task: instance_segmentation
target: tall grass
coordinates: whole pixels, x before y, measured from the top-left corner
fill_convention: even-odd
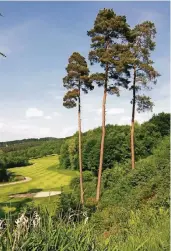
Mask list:
[[[99,233],[91,220],[85,221],[86,215],[81,222],[72,220],[73,212],[69,215],[68,213],[68,219],[64,219],[59,216],[54,218],[46,212],[42,211],[38,213],[33,213],[23,212],[15,222],[12,218],[6,218],[6,225],[1,224],[0,235],[0,251],[53,251],[57,250],[62,251],[169,251],[169,212],[161,207],[158,211],[154,210],[144,211],[137,210],[136,212],[131,211],[127,222],[113,226],[113,231],[117,227],[119,231],[111,232],[104,231],[104,234]]]

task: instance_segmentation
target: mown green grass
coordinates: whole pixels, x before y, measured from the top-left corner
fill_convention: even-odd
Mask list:
[[[55,203],[57,199],[57,195],[50,198],[41,198],[33,200],[29,198],[23,198],[18,199],[11,198],[8,196],[12,194],[25,193],[29,193],[33,192],[57,190],[61,190],[61,186],[66,191],[70,182],[72,178],[78,175],[78,171],[64,170],[59,170],[59,160],[57,155],[55,156],[50,156],[31,160],[32,165],[25,167],[23,167],[8,169],[12,172],[28,177],[32,178],[32,180],[28,182],[24,183],[0,187],[0,214],[1,216],[4,212],[19,210],[19,208],[26,204],[30,203],[34,201],[35,204],[44,204]]]

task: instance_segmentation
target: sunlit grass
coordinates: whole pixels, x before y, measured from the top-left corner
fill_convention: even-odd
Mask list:
[[[18,199],[11,198],[8,196],[12,194],[23,193],[41,191],[62,190],[61,189],[62,186],[66,191],[68,188],[68,186],[72,178],[76,176],[78,173],[77,171],[65,170],[59,170],[59,160],[57,155],[55,156],[50,156],[31,160],[32,165],[25,167],[23,167],[8,169],[12,172],[28,177],[32,178],[32,180],[27,182],[8,186],[0,187],[0,212],[3,211],[8,212],[9,208],[14,211],[14,207],[19,207],[26,203],[33,201],[30,198]],[[53,203],[57,201],[57,196],[49,198],[44,198],[34,199],[35,204]]]

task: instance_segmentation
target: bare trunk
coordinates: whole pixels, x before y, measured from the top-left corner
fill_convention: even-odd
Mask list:
[[[136,168],[135,167],[135,152],[134,137],[134,127],[135,111],[135,88],[136,74],[136,70],[134,67],[134,72],[133,87],[133,96],[132,109],[132,113],[131,128],[131,157],[132,169]]]
[[[98,172],[98,180],[97,187],[96,198],[96,202],[98,202],[100,198],[101,181],[102,171],[103,163],[104,153],[104,149],[105,133],[105,123],[106,115],[105,117],[106,113],[105,115],[106,109],[106,104],[107,90],[108,74],[108,65],[106,65],[106,76],[104,90],[102,106],[102,134],[101,141],[100,156],[100,160]]]
[[[82,165],[82,151],[81,136],[81,104],[80,95],[80,91],[79,89],[78,105],[78,123],[79,139],[79,161],[80,177],[80,199],[82,206],[84,203],[84,198],[83,183]]]

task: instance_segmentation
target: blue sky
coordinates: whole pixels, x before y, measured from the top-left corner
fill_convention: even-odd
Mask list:
[[[170,22],[169,2],[111,2],[0,2],[0,12],[5,16],[0,18],[0,51],[6,53],[7,59],[0,59],[0,74],[1,78],[0,85],[1,89],[0,94],[0,141],[37,137],[44,137],[48,136],[63,137],[73,134],[77,129],[77,109],[67,109],[62,106],[62,98],[65,91],[63,87],[62,79],[65,75],[65,68],[67,64],[68,57],[75,51],[79,52],[87,59],[88,52],[90,48],[90,39],[86,34],[87,30],[91,29],[95,18],[99,10],[105,8],[113,8],[118,15],[126,15],[128,23],[132,26],[145,20],[149,20],[155,23],[157,30],[156,42],[157,44],[155,52],[152,53],[152,58],[155,62],[155,67],[162,75],[159,79],[157,84],[149,94],[155,103],[153,113],[158,113],[164,111],[169,113],[170,99],[170,57],[169,53],[170,37]],[[131,115],[131,104],[130,106],[131,93],[127,91],[121,91],[120,99],[115,96],[108,96],[107,101],[107,123],[116,124],[129,124]],[[101,125],[101,116],[100,111],[102,99],[102,89],[96,89],[92,93],[82,96],[82,117],[83,131],[85,131]],[[136,114],[136,120],[140,122],[147,120],[152,116],[151,112],[146,113]],[[96,66],[91,68],[91,72],[95,71],[100,68]]]

